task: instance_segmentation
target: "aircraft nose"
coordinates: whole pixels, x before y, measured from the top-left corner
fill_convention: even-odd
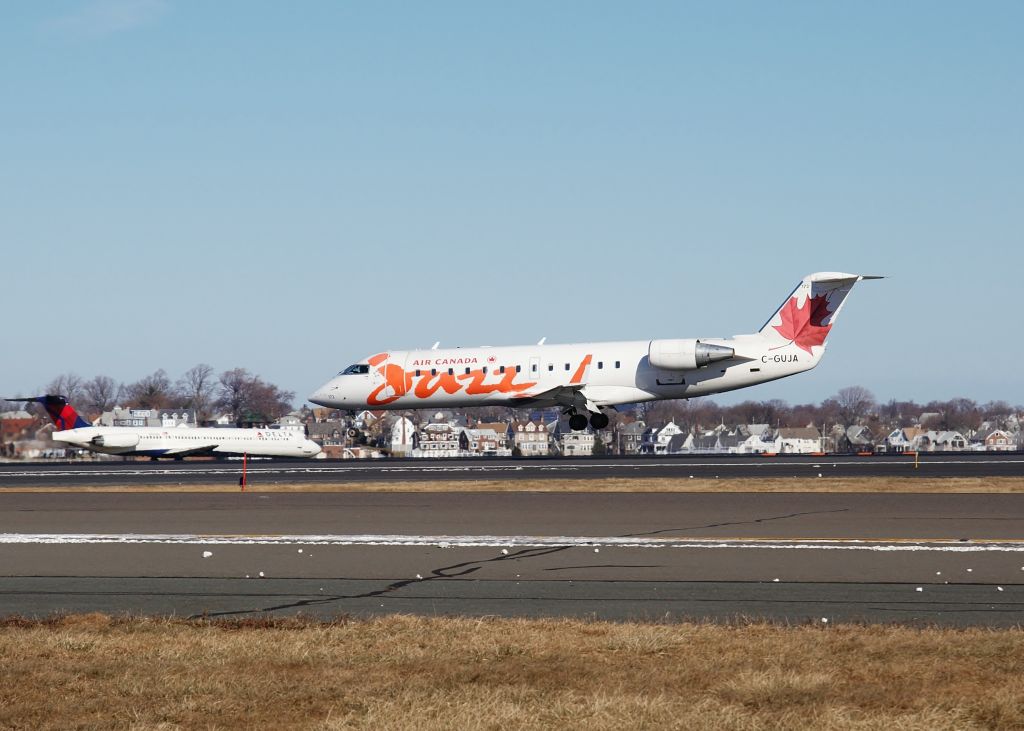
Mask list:
[[[316,404],[324,406],[330,406],[331,402],[329,396],[329,383],[328,383],[315,390],[308,398],[309,401]]]

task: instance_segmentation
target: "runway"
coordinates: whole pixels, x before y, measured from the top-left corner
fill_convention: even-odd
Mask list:
[[[1003,626],[1018,625],[1024,609],[1024,497],[1016,494],[456,493],[0,493],[0,613],[31,615],[92,611],[240,617],[302,613],[326,617],[388,613],[597,617],[606,619],[761,618],[791,622],[854,621]]]
[[[729,479],[849,477],[979,477],[1024,476],[1024,453],[999,453],[924,454],[919,458],[901,455],[859,457],[843,455],[823,456],[784,455],[773,457],[746,455],[655,456],[638,458],[420,459],[250,461],[246,472],[254,483],[272,485],[316,483],[554,479],[596,480],[610,478],[716,478]],[[20,463],[0,464],[0,488],[73,486],[198,484],[205,485],[235,485],[241,472],[241,461],[220,461]]]

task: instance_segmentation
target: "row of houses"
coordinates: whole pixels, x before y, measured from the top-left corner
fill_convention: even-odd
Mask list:
[[[941,430],[929,430],[916,427],[908,427],[894,430],[878,445],[879,450],[896,453],[905,452],[962,451],[1013,451],[1023,448],[1022,433],[1014,434],[1004,429],[983,429],[968,437],[957,431]]]
[[[774,428],[767,424],[751,424],[728,428],[724,426],[709,430],[685,430],[672,421],[660,427],[647,427],[640,421],[623,428],[627,437],[621,451],[625,454],[752,454],[779,453],[812,453],[824,451],[822,433],[816,427]]]
[[[309,425],[308,432],[310,438],[321,443],[327,457],[367,456],[365,448],[375,446],[394,457],[446,457],[487,456],[506,457],[514,455],[543,456],[561,452],[563,435],[570,453],[593,453],[594,436],[592,432],[567,435],[557,429],[557,421],[530,420],[506,422],[477,422],[469,424],[458,418],[444,418],[439,415],[429,422],[418,425],[403,414],[372,430],[380,436],[366,445],[359,444],[361,429],[366,428],[365,423],[322,422]]]
[[[629,421],[599,432],[570,430],[567,419],[556,412],[538,412],[520,420],[481,422],[453,412],[436,412],[428,422],[415,423],[409,414],[364,411],[350,417],[304,409],[282,417],[272,428],[304,432],[323,447],[325,457],[362,457],[385,456],[426,457],[588,455],[605,453],[629,455],[714,454],[738,454],[848,452],[894,453],[948,451],[1009,451],[1022,449],[1022,433],[985,425],[975,433],[908,427],[897,429],[877,440],[866,426],[835,426],[822,432],[817,427],[773,427],[767,424],[720,425],[712,429],[688,429],[673,422],[649,426],[642,420]],[[48,440],[52,425],[25,411],[0,413],[0,458],[62,456],[56,445]],[[112,426],[151,426],[177,428],[197,426],[194,412],[186,409],[138,409],[117,407],[103,414],[93,423]],[[217,421],[230,424],[227,416]]]
[[[704,430],[686,429],[673,421],[651,427],[639,419],[601,432],[570,430],[566,418],[551,415],[507,422],[470,422],[458,414],[437,413],[428,423],[415,424],[409,416],[364,413],[351,422],[327,421],[307,425],[309,436],[323,446],[328,456],[366,456],[352,453],[351,431],[362,435],[364,429],[377,436],[369,445],[390,455],[411,457],[588,455],[602,453],[631,455],[712,454],[807,454],[830,452],[986,451],[1019,449],[1019,435],[1000,429],[985,429],[968,437],[958,432],[903,428],[877,440],[866,426],[835,426],[824,432],[815,427],[773,427],[767,424],[748,424]]]

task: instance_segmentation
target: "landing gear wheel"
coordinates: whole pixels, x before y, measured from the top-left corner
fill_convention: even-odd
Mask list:
[[[590,425],[597,430],[607,427],[609,423],[609,418],[606,414],[598,412],[590,415]]]
[[[574,414],[570,417],[569,422],[570,428],[574,431],[582,431],[587,427],[588,420],[586,416],[582,414]]]

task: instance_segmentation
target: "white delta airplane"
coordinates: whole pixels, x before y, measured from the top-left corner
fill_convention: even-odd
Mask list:
[[[393,351],[377,353],[343,370],[308,397],[311,402],[335,409],[407,409],[501,405],[515,407],[559,407],[569,416],[571,429],[604,428],[610,422],[605,410],[619,405],[658,400],[688,398],[734,390],[797,374],[815,368],[825,351],[826,340],[846,298],[856,282],[879,277],[825,271],[806,276],[758,332],[726,338],[670,339],[551,345],[494,347]]]
[[[321,450],[320,446],[303,435],[276,429],[238,428],[93,426],[79,415],[63,396],[48,395],[38,397],[11,399],[6,401],[41,403],[57,428],[51,435],[53,440],[99,453],[126,456],[146,456],[157,459],[162,457],[180,459],[191,456],[219,456],[238,455],[311,458],[316,456]]]

